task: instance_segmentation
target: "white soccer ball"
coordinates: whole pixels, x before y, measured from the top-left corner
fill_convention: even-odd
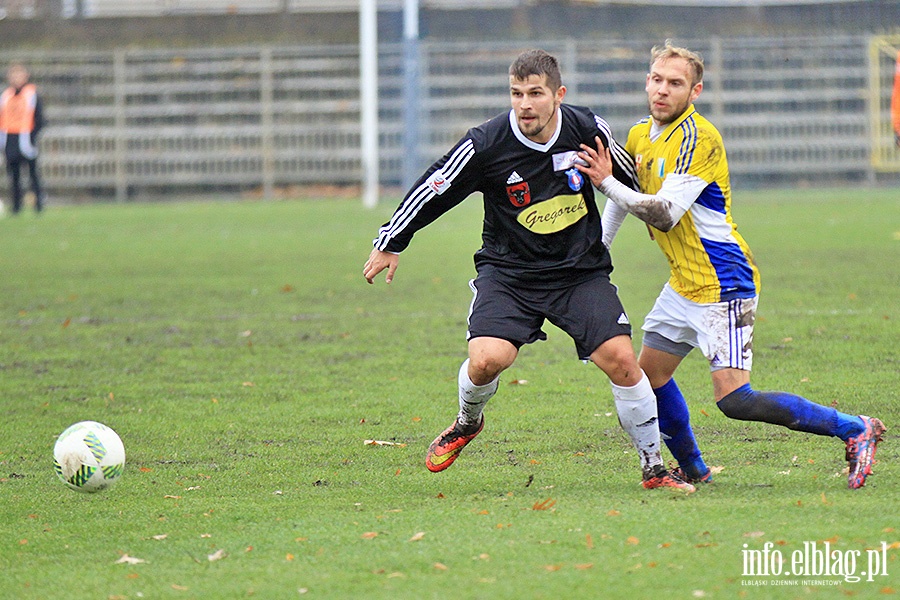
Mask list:
[[[54,459],[56,473],[67,486],[79,492],[91,493],[103,490],[115,483],[123,473],[125,465],[125,452],[123,443],[114,430],[100,423],[92,421],[84,421],[72,425],[60,434],[54,447]]]

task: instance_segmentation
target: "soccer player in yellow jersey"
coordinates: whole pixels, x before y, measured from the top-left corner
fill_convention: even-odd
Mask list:
[[[580,156],[588,165],[578,167],[608,199],[602,220],[604,242],[609,246],[628,212],[644,221],[669,262],[671,276],[645,320],[643,342],[639,361],[657,395],[660,428],[685,480],[703,483],[712,479],[691,430],[686,402],[673,378],[678,365],[693,348],[699,348],[709,361],[716,404],[729,418],[770,423],[805,432],[841,438],[846,444],[846,455],[850,468],[848,484],[851,489],[862,487],[872,467],[875,451],[885,429],[879,419],[849,415],[789,393],[754,390],[751,386],[752,339],[761,279],[752,255],[731,217],[731,194],[728,165],[722,138],[716,128],[697,112],[693,104],[703,89],[703,60],[697,53],[667,43],[652,50],[646,87],[651,115],[632,126],[625,148],[634,157],[641,192],[634,191],[611,177],[609,153],[583,144]]]

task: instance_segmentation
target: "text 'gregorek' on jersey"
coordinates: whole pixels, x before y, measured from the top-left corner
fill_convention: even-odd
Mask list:
[[[519,130],[514,110],[499,115],[472,129],[443,157],[431,166],[410,190],[388,223],[382,226],[374,245],[378,250],[399,253],[407,247],[415,233],[475,192],[483,193],[484,215],[481,249],[475,253],[475,265],[480,274],[491,268],[498,279],[541,288],[561,288],[613,270],[607,247],[603,244],[599,213],[590,180],[574,167],[581,144],[595,146],[597,136],[605,147],[611,147],[614,177],[635,190],[638,186],[632,158],[614,139],[607,123],[587,108],[561,104],[558,110],[557,130],[548,142],[541,144],[529,139]]]

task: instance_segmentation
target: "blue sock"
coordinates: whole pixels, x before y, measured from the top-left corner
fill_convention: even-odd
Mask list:
[[[657,400],[658,417],[660,431],[667,447],[687,476],[696,479],[700,479],[708,473],[709,469],[702,459],[701,453],[690,425],[689,411],[685,400],[673,377],[662,386],[653,390]]]
[[[790,393],[774,391],[759,392],[752,389],[748,383],[719,400],[718,406],[728,417],[743,420],[756,421],[781,425],[791,429],[821,435],[838,437],[844,441],[862,432],[866,426],[859,417],[842,413],[833,408],[814,403],[802,397]]]

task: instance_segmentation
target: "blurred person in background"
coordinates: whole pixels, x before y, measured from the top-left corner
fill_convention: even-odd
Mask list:
[[[625,148],[633,156],[642,194],[614,179],[608,151],[583,144],[580,156],[588,166],[577,166],[608,199],[602,218],[603,240],[609,246],[628,212],[648,224],[652,235],[667,258],[672,273],[643,324],[644,337],[639,362],[656,393],[661,434],[680,467],[675,472],[688,482],[709,482],[711,474],[702,457],[690,427],[688,408],[673,376],[678,366],[693,348],[699,348],[709,362],[715,402],[728,418],[780,425],[797,431],[838,438],[845,443],[845,457],[849,464],[848,488],[862,488],[871,470],[877,445],[886,429],[880,419],[846,414],[787,392],[754,390],[751,386],[752,342],[761,279],[751,252],[732,219],[730,177],[723,140],[715,126],[698,113],[693,104],[703,90],[703,60],[697,53],[667,43],[653,48],[646,84],[650,115],[631,127]]]
[[[891,117],[896,144],[900,149],[900,52],[898,52],[895,69],[894,82],[891,106]]]
[[[37,161],[38,155],[37,138],[44,124],[41,102],[35,85],[29,82],[29,72],[22,64],[13,64],[8,68],[7,77],[9,86],[0,96],[0,138],[5,148],[6,168],[10,183],[10,191],[12,203],[11,209],[13,213],[18,213],[22,207],[21,168],[24,162],[28,167],[32,192],[34,193],[35,211],[40,212],[43,208],[45,199],[40,180]]]

